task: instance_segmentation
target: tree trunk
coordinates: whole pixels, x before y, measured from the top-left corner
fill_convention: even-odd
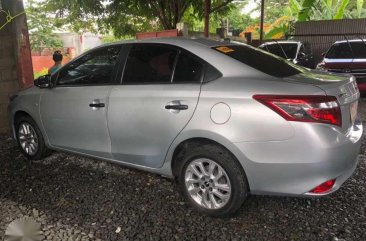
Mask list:
[[[204,35],[207,39],[209,36],[209,21],[211,9],[211,0],[205,0],[204,12],[205,16],[204,23]]]

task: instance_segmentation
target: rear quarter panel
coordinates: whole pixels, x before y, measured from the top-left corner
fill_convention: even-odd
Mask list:
[[[317,87],[310,85],[303,85],[286,82],[276,78],[258,79],[253,77],[249,79],[237,78],[223,78],[203,85],[202,90],[197,109],[192,119],[185,130],[196,129],[202,129],[211,131],[226,137],[230,142],[259,141],[277,141],[289,139],[294,135],[294,131],[290,123],[264,105],[253,99],[253,95],[260,94],[299,95],[324,95],[324,91]],[[221,102],[226,104],[230,107],[231,113],[230,117],[226,123],[222,124],[216,124],[211,118],[211,112],[214,105]]]
[[[174,150],[182,141],[193,138],[206,138],[214,141],[224,146],[233,153],[245,168],[249,160],[232,143],[247,142],[269,142],[282,141],[290,139],[295,135],[295,130],[289,122],[267,107],[252,98],[253,95],[258,94],[307,95],[325,95],[324,91],[317,87],[312,85],[299,84],[289,83],[279,79],[271,77],[256,79],[255,77],[239,78],[234,77],[226,78],[225,77],[208,83],[203,84],[200,98],[195,112],[191,120],[183,131],[179,135],[172,144],[166,158],[166,163],[170,162],[172,158]],[[226,103],[230,108],[230,118],[224,124],[217,124],[211,118],[211,113],[212,107],[219,103]]]

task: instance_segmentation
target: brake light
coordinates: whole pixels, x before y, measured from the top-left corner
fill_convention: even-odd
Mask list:
[[[335,96],[302,96],[270,95],[254,95],[253,98],[258,101],[270,108],[280,115],[285,119],[289,121],[310,122],[331,124],[336,125],[342,127],[342,118],[341,113],[340,106]]]
[[[319,194],[327,192],[332,189],[335,183],[336,179],[331,179],[333,180],[329,180],[319,185],[310,191],[310,193]]]

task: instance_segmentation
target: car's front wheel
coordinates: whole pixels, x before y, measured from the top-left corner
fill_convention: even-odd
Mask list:
[[[195,209],[207,215],[221,217],[230,216],[238,210],[248,195],[249,188],[245,174],[242,168],[238,162],[227,150],[220,146],[211,144],[203,144],[205,145],[189,148],[185,153],[181,161],[182,166],[179,177],[179,184],[185,197]]]
[[[21,151],[23,155],[32,160],[36,160],[41,159],[49,155],[51,151],[46,147],[42,134],[34,120],[28,116],[20,116],[16,121],[15,126],[17,141]]]

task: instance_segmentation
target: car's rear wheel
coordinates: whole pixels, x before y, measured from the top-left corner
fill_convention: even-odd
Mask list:
[[[249,190],[247,180],[244,171],[238,162],[227,150],[220,146],[212,144],[206,144],[190,148],[184,154],[180,161],[181,165],[179,177],[179,183],[184,195],[191,205],[198,211],[207,215],[219,217],[229,216],[236,212],[241,206],[248,195]]]
[[[32,118],[28,116],[20,116],[16,121],[15,126],[18,144],[23,155],[29,159],[34,160],[41,159],[49,155],[52,152],[46,146],[41,132],[36,124]]]

